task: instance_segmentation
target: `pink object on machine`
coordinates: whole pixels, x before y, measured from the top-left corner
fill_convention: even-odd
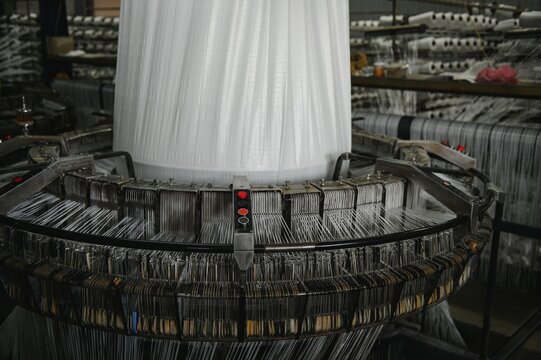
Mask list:
[[[477,74],[476,78],[476,82],[485,83],[493,83],[516,84],[518,81],[517,76],[517,72],[510,66],[506,64],[501,66],[497,68],[493,68],[489,67],[483,69]]]

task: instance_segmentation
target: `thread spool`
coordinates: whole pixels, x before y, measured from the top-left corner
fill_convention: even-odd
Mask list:
[[[455,71],[455,66],[454,62],[444,62],[446,63],[442,63],[443,70],[446,71],[451,71],[449,72]]]
[[[454,20],[451,25],[450,29],[463,29],[464,27],[465,22],[464,19],[464,15],[459,13],[455,14],[454,15]]]
[[[480,19],[479,23],[480,29],[486,29],[487,27],[487,17],[483,15],[479,15]]]
[[[384,15],[379,17],[379,25],[382,26],[389,26],[393,25],[393,16],[391,15]],[[404,15],[396,15],[396,24],[400,24],[404,23]]]
[[[467,59],[465,60],[466,66],[466,68],[470,68],[471,66],[477,62],[477,60],[470,58],[471,59]]]
[[[84,37],[88,39],[95,39],[97,37],[96,34],[97,30],[91,29],[87,29],[89,30],[84,30],[83,34],[83,38]]]
[[[440,52],[449,50],[449,43],[448,38],[440,38],[428,37],[422,39],[410,41],[408,44],[408,49],[413,50],[417,49],[418,50],[425,51]]]
[[[93,19],[93,24],[100,25],[103,23],[104,19],[104,17],[102,16],[95,16]]]
[[[491,20],[492,19],[488,16],[484,16],[483,18],[482,25],[482,29],[484,30],[488,29],[492,27]]]
[[[462,51],[460,40],[459,38],[449,38],[449,46],[451,51],[455,51],[459,52]]]
[[[118,31],[110,29],[105,31],[102,36],[107,39],[117,39],[118,37]]]
[[[480,26],[479,21],[480,23],[480,19],[479,15],[471,15],[470,18],[470,24],[469,29],[472,30],[478,30]]]
[[[482,30],[486,24],[486,20],[484,15],[476,15],[477,20],[478,19],[477,23],[476,30]]]
[[[441,72],[441,68],[442,68],[441,62],[437,61],[430,61],[418,66],[415,68],[415,72],[422,74],[437,74]]]
[[[527,28],[537,27],[541,27],[541,11],[526,11],[521,13],[519,20],[520,27]]]
[[[429,12],[428,12],[409,17],[408,22],[408,24],[413,25],[425,25],[429,27],[430,28],[434,28],[436,27],[436,23],[437,17],[435,12],[431,11]]]
[[[470,39],[468,38],[463,38],[465,39],[460,39],[460,46],[461,52],[468,52],[471,50],[471,46]]]
[[[448,12],[443,15],[445,15],[445,19],[444,17],[442,26],[447,29],[453,29],[455,25],[456,19],[455,21],[455,16],[452,12]]]
[[[428,37],[420,39],[419,39],[408,42],[408,48],[414,50],[412,49],[423,50],[430,50],[431,46],[431,44],[435,41],[435,37]]]
[[[437,63],[439,67],[439,73],[441,73],[441,72],[445,71],[446,67],[445,69],[445,64],[442,62],[437,62]]]
[[[462,13],[462,29],[470,29],[471,27],[472,18],[471,18],[470,14],[466,13]]]
[[[517,19],[505,19],[507,20],[500,21],[494,28],[495,31],[506,31],[514,29],[519,28],[519,20]]]
[[[94,79],[98,79],[100,77],[100,73],[99,70],[95,69],[92,69],[88,71],[87,74],[88,77]]]
[[[445,13],[436,13],[436,19],[434,23],[434,28],[441,29],[445,28],[447,23],[447,17]]]
[[[354,30],[363,30],[368,28],[371,27],[371,22],[369,21],[362,20],[358,20],[356,21],[352,21],[351,24],[351,28]]]
[[[448,51],[449,49],[449,43],[447,38],[439,38],[432,41],[430,51],[435,52],[441,52]]]

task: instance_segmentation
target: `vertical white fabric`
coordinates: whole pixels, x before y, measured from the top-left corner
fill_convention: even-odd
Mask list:
[[[233,174],[247,174],[251,183],[273,183],[328,178],[337,156],[351,148],[351,107],[349,63],[349,17],[347,0],[122,0],[121,10],[115,104],[114,149],[129,151],[133,156],[139,176],[146,178],[174,178],[178,181],[195,182],[231,183]]]

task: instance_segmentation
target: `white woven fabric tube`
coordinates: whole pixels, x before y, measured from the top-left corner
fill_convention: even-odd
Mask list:
[[[277,183],[310,179],[329,178],[337,156],[351,149],[351,110],[349,48],[349,17],[348,0],[130,0],[122,2],[121,10],[115,104],[114,149],[129,151],[134,159],[138,176],[145,178],[174,178],[178,181],[230,184],[234,174],[246,174],[251,183]]]

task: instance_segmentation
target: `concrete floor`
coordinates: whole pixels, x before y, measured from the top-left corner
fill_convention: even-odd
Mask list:
[[[497,289],[494,303],[491,330],[492,330],[490,348],[494,349],[504,341],[506,336],[511,335],[541,304],[541,298],[536,296],[528,295],[502,289]],[[479,350],[482,322],[483,322],[484,292],[485,288],[483,283],[473,280],[468,283],[449,301],[451,312],[456,324],[471,350]],[[513,360],[520,360],[541,359],[541,327],[530,338],[519,352],[514,355]]]

